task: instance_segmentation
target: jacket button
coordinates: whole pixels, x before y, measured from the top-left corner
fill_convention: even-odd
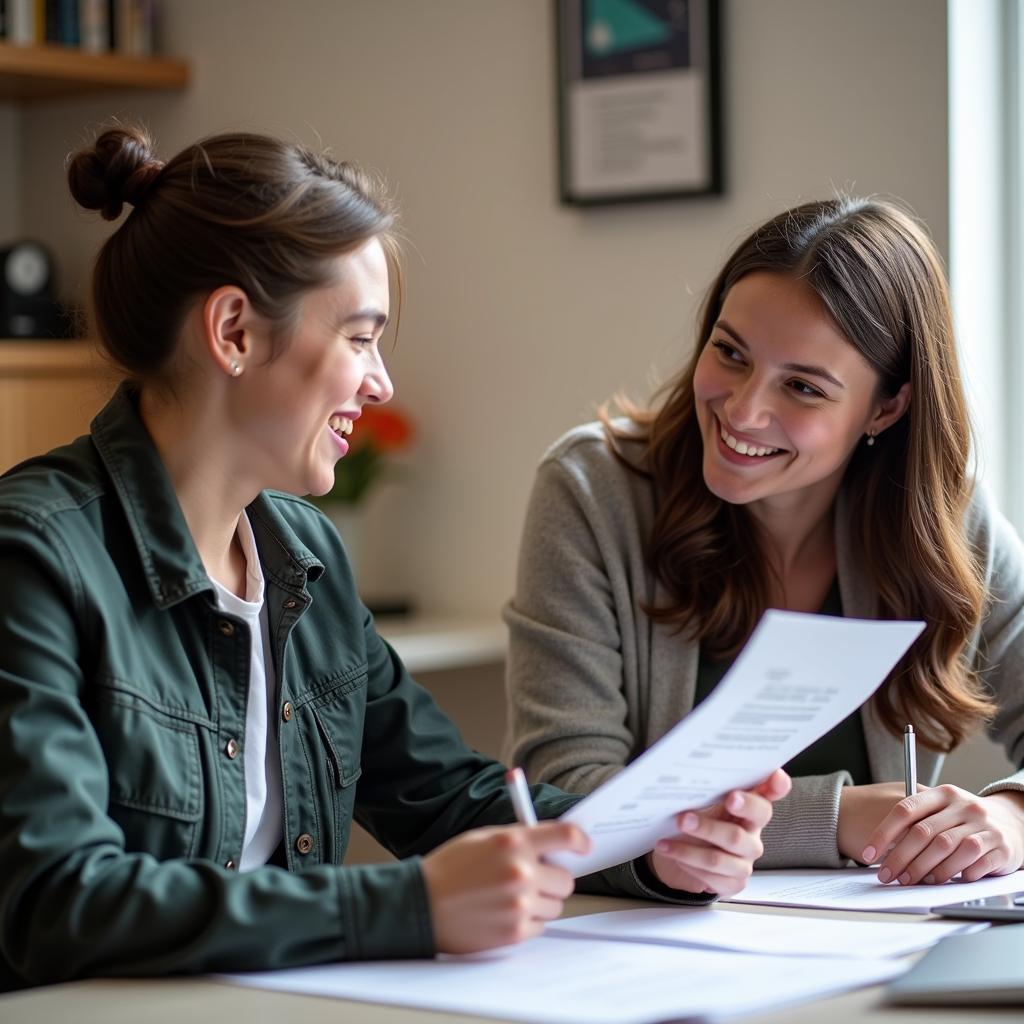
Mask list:
[[[219,631],[226,637],[232,637],[235,632],[234,624],[226,620],[221,620],[218,624]]]
[[[293,598],[288,598],[290,599],[285,600],[283,605],[285,609],[294,609],[298,604],[297,600]]]
[[[307,833],[302,833],[295,842],[296,849],[299,853],[304,855],[310,853],[314,846],[314,841],[312,836]]]
[[[287,722],[291,720],[293,713],[293,708],[290,702],[285,702],[282,709],[282,717],[285,722]]]
[[[225,745],[225,753],[229,759],[236,759],[239,749],[237,741],[234,738],[230,738]]]
[[[236,870],[236,861],[230,859],[225,862],[224,867],[229,870]]]

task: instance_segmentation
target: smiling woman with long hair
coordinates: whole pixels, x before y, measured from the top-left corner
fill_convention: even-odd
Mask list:
[[[1024,772],[994,783],[979,796],[945,785],[902,798],[902,729],[912,722],[924,745],[920,778],[934,784],[944,755],[985,724],[1018,765],[1024,760],[1024,558],[1018,538],[968,477],[970,432],[942,264],[924,230],[894,203],[839,199],[809,203],[772,218],[739,245],[707,292],[695,354],[651,410],[623,404],[624,417],[575,429],[550,449],[538,472],[523,539],[516,593],[505,614],[512,634],[508,672],[511,727],[508,756],[539,779],[585,794],[651,745],[715,687],[767,607],[868,618],[923,619],[927,628],[869,703],[787,766],[795,782],[766,831],[762,866],[833,866],[883,855],[880,879],[943,881],[962,870],[966,879],[1015,870],[1024,858]]]

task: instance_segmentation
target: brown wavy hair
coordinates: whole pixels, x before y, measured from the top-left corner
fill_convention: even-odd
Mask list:
[[[166,382],[183,320],[191,304],[222,285],[237,284],[273,329],[273,357],[285,348],[302,293],[332,283],[336,259],[375,237],[381,241],[393,273],[401,309],[402,279],[395,228],[397,213],[382,184],[353,164],[272,136],[243,132],[214,135],[185,148],[166,163],[158,159],[150,134],[140,125],[114,123],[104,127],[94,142],[68,157],[67,172],[70,191],[79,204],[115,221],[127,203],[134,208],[100,249],[93,273],[89,312],[108,356],[131,378]]]
[[[656,500],[655,520],[645,548],[649,566],[671,597],[667,605],[644,609],[655,621],[678,624],[712,656],[729,657],[744,643],[768,604],[770,574],[745,507],[721,501],[703,484],[703,445],[695,409],[693,382],[696,365],[731,287],[750,272],[767,271],[802,280],[813,290],[841,332],[877,372],[882,396],[891,397],[909,380],[912,400],[907,414],[881,434],[872,448],[857,446],[844,478],[854,558],[864,568],[879,597],[880,618],[923,619],[927,627],[872,699],[881,722],[895,735],[912,719],[923,743],[935,749],[950,751],[995,711],[991,697],[963,660],[964,649],[982,614],[982,575],[962,525],[971,489],[967,470],[972,435],[956,352],[948,288],[941,260],[925,231],[896,204],[876,200],[841,198],[808,203],[780,214],[756,230],[738,246],[710,288],[700,314],[698,348],[684,370],[666,384],[652,409],[619,402],[633,423],[617,427],[603,414],[608,441],[618,454],[618,440],[639,437],[647,443],[642,471],[652,479]]]

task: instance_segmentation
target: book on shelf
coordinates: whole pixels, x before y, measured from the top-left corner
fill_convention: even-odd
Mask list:
[[[28,46],[42,45],[63,46],[92,53],[114,52],[140,57],[151,56],[156,50],[154,42],[158,11],[157,0],[0,0],[0,42]]]

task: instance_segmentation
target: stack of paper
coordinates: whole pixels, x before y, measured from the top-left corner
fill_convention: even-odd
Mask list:
[[[676,1019],[712,1020],[769,1009],[891,979],[903,971],[905,965],[889,960],[819,958],[809,972],[805,958],[771,956],[743,956],[741,966],[735,953],[633,943],[543,936],[523,944],[468,957],[445,957],[437,960],[354,963],[264,973],[226,976],[234,983],[275,990],[494,1017],[538,1024],[643,1024]]]
[[[755,872],[742,892],[732,898],[731,902],[780,906],[918,914],[928,914],[935,906],[1024,890],[1024,871],[970,882],[949,882],[944,884],[904,886],[879,883],[874,868],[832,870],[780,870]]]
[[[868,959],[896,957],[929,948],[946,936],[966,931],[980,930],[984,925],[933,921],[909,923],[846,920],[732,912],[714,908],[650,908],[609,912],[559,920],[547,926],[547,934],[619,941],[628,941],[804,957],[850,957]]]

